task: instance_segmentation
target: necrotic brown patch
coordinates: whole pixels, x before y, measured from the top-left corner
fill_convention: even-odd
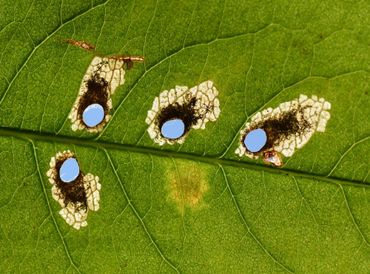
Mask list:
[[[194,108],[197,99],[193,96],[190,100],[181,105],[177,103],[172,104],[161,110],[157,117],[156,123],[159,129],[161,129],[164,123],[169,120],[176,119],[181,119],[184,123],[185,126],[184,135],[188,132],[193,125],[196,124],[197,120],[201,118],[202,115],[196,112]]]
[[[286,139],[293,135],[299,135],[304,134],[305,131],[309,130],[312,126],[309,122],[304,119],[303,108],[298,108],[288,112],[284,112],[281,114],[270,119],[263,121],[252,126],[250,130],[242,137],[242,144],[244,145],[243,141],[248,132],[255,129],[259,128],[263,129],[266,133],[267,137],[267,141],[264,147],[259,151],[254,154],[259,154],[264,151],[270,150],[276,145],[282,142]]]
[[[108,114],[108,82],[103,78],[98,75],[100,74],[94,74],[92,78],[89,79],[86,83],[87,92],[80,98],[78,109],[78,117],[82,123],[86,125],[82,119],[82,115],[85,109],[90,105],[95,103],[99,104],[103,107],[105,116]],[[103,118],[102,122],[106,121]]]
[[[80,173],[76,179],[72,182],[68,183],[66,183],[61,180],[59,175],[60,169],[64,161],[68,159],[68,157],[59,160],[57,160],[55,167],[57,176],[56,176],[55,180],[56,186],[60,189],[61,195],[64,197],[60,197],[64,200],[64,205],[67,206],[67,204],[71,202],[72,203],[76,205],[80,203],[82,208],[87,208],[87,201],[86,194],[83,182],[83,176],[84,176],[81,171]]]

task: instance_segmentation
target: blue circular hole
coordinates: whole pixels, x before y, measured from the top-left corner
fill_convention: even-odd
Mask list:
[[[62,164],[59,171],[59,176],[62,181],[66,183],[69,183],[75,180],[78,176],[80,172],[79,166],[77,160],[74,158],[70,158],[66,160],[62,163]]]
[[[102,106],[99,104],[95,103],[90,105],[83,111],[82,118],[84,123],[89,127],[94,127],[101,123],[103,121],[104,117],[104,110]]]
[[[252,152],[252,153],[260,151],[265,145],[267,141],[267,137],[266,133],[263,129],[257,128],[259,129],[250,130],[252,131],[248,132],[244,139],[244,144],[248,151]]]
[[[161,128],[161,133],[163,137],[170,139],[176,139],[180,137],[184,134],[185,130],[185,126],[184,122],[180,119],[172,119],[170,120],[169,120],[164,123],[163,124]]]

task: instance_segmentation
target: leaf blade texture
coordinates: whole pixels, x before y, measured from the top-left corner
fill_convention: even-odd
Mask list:
[[[2,188],[0,197],[0,273],[109,273],[130,272],[171,273],[338,273],[367,273],[370,268],[370,227],[369,156],[370,129],[369,84],[370,80],[369,25],[370,6],[364,1],[276,1],[272,4],[265,1],[112,1],[36,1],[31,4],[19,1],[0,0],[0,179]],[[259,161],[238,157],[234,152],[239,144],[239,132],[254,113],[296,98],[301,94],[322,96],[331,103],[330,118],[324,133],[316,133],[307,144],[290,158],[284,158],[285,165],[280,169],[268,166]],[[112,97],[113,105],[112,117],[102,131],[97,135],[72,131],[68,115],[76,98],[82,78],[94,55],[61,41],[72,38],[87,41],[95,45],[98,52],[104,55],[118,54],[144,56],[146,61],[125,72],[125,84],[117,89]],[[211,79],[219,91],[221,113],[216,123],[208,123],[205,130],[192,130],[183,145],[159,147],[148,136],[145,120],[154,98],[164,90],[178,85],[192,87]],[[102,186],[99,212],[89,215],[87,227],[77,231],[67,225],[58,214],[60,207],[52,198],[46,175],[51,157],[57,152],[68,149],[75,151],[84,172],[98,175]]]

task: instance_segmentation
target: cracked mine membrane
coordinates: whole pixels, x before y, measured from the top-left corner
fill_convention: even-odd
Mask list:
[[[286,157],[291,157],[294,153],[296,149],[302,148],[316,131],[320,132],[324,132],[326,127],[327,122],[330,118],[329,111],[332,105],[323,98],[319,98],[314,95],[310,98],[305,95],[300,95],[300,97],[290,101],[282,103],[275,109],[269,108],[255,114],[251,119],[240,132],[240,144],[235,153],[241,156],[245,155],[252,159],[256,159],[262,155],[265,161],[278,166],[282,165],[279,154],[280,153]],[[248,151],[243,142],[246,135],[253,129],[262,128],[267,133],[267,141],[260,151],[254,152]]]
[[[59,171],[64,161],[70,158],[75,158],[75,154],[67,150],[62,153],[58,152],[55,157],[52,157],[50,161],[50,168],[46,173],[52,186],[51,192],[54,199],[59,203],[62,208],[59,213],[69,225],[76,229],[87,226],[87,216],[89,210],[96,211],[99,209],[99,205],[101,184],[99,182],[99,177],[89,173],[85,175],[81,172],[75,180],[69,183],[66,183],[61,180],[59,175]]]
[[[126,62],[123,58],[117,57],[103,57],[95,56],[85,74],[81,83],[78,96],[69,115],[72,125],[71,127],[73,131],[86,129],[88,132],[95,133],[101,131],[106,123],[108,122],[111,117],[109,113],[112,108],[111,96],[119,85],[124,84],[125,66]],[[84,123],[83,118],[82,120],[84,110],[90,105],[97,104],[102,106],[104,110],[104,117],[102,121],[94,127],[90,127]]]
[[[155,98],[151,110],[149,110],[145,121],[149,126],[147,130],[151,139],[160,145],[168,144],[183,143],[187,134],[191,128],[196,129],[205,129],[206,123],[209,121],[216,121],[220,114],[220,106],[218,98],[218,91],[214,86],[212,81],[205,81],[198,85],[189,89],[187,86],[177,86],[173,89],[163,91],[159,96]],[[164,123],[173,119],[181,119],[185,124],[184,132],[179,138],[173,139],[165,138],[161,132],[161,129]]]

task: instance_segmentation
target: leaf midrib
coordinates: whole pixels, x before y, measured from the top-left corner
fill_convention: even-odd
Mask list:
[[[42,132],[37,132],[29,130],[6,127],[0,127],[0,136],[14,137],[21,139],[40,141],[45,141],[50,143],[57,142],[65,144],[81,145],[87,147],[91,147],[105,150],[110,149],[132,152],[143,154],[149,154],[162,157],[167,157],[192,160],[192,161],[208,163],[217,166],[228,166],[241,168],[289,176],[293,176],[303,178],[339,185],[348,185],[356,187],[370,187],[370,185],[365,182],[356,180],[350,180],[343,178],[334,177],[317,174],[313,174],[301,171],[286,169],[281,169],[270,166],[234,160],[232,159],[225,159],[221,157],[215,157],[207,155],[198,155],[193,153],[173,151],[169,150],[126,144],[120,144],[106,141],[83,138],[79,138],[71,136],[61,135],[56,135],[52,133]]]

